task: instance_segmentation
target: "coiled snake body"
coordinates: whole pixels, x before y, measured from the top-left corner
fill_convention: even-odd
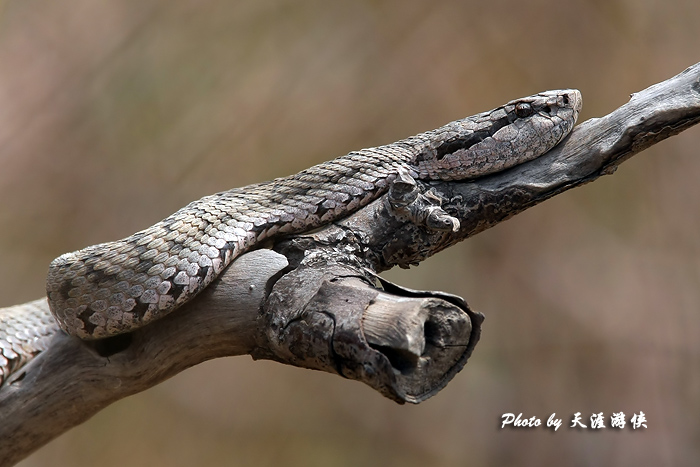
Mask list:
[[[276,235],[303,232],[345,216],[384,194],[401,169],[418,179],[463,180],[497,172],[537,157],[551,149],[572,129],[581,106],[581,95],[576,89],[546,92],[513,101],[497,109],[450,123],[440,128],[387,145],[358,151],[315,166],[291,176],[207,196],[188,205],[155,225],[121,240],[93,246],[61,256],[51,263],[47,281],[47,293],[51,310],[63,331],[85,339],[95,339],[131,331],[171,312],[201,291],[235,258],[262,240]]]

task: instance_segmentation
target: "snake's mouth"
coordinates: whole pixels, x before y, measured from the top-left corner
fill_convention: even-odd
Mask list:
[[[549,114],[551,110],[550,106],[553,105],[560,111],[569,112],[573,112],[573,122],[574,124],[582,108],[583,100],[581,92],[576,89],[563,89],[559,90],[546,91],[530,97],[516,100],[509,103],[515,105],[520,102],[525,101],[535,101],[544,97],[545,112]]]

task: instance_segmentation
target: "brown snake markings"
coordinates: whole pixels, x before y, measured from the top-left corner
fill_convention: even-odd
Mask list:
[[[61,256],[51,263],[47,280],[47,292],[52,313],[66,332],[89,340],[131,331],[169,313],[204,289],[235,258],[263,239],[278,235],[303,232],[350,214],[385,193],[401,168],[415,178],[426,180],[465,180],[500,171],[538,157],[551,149],[572,129],[581,107],[581,95],[576,89],[546,92],[509,102],[503,106],[388,145],[360,150],[310,168],[291,176],[218,193],[193,202],[157,224],[121,240],[92,246]]]

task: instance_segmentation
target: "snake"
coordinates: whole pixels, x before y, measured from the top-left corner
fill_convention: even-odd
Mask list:
[[[9,364],[2,365],[2,351],[12,352],[13,335],[39,335],[38,327],[58,325],[64,332],[82,339],[94,340],[131,332],[172,312],[202,291],[238,256],[259,246],[264,241],[311,230],[348,216],[385,194],[399,173],[407,173],[415,179],[426,181],[465,181],[503,171],[543,155],[560,142],[573,128],[582,105],[581,93],[573,88],[543,92],[511,101],[492,110],[451,122],[441,127],[393,143],[352,152],[289,176],[213,194],[194,201],[156,224],[123,239],[91,246],[59,256],[50,265],[45,285],[51,317],[36,302],[0,309],[0,375],[9,374]]]

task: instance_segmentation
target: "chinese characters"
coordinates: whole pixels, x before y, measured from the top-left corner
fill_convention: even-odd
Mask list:
[[[623,429],[628,426],[633,430],[647,428],[647,421],[645,413],[641,411],[638,413],[634,413],[627,424],[626,415],[622,412],[613,413],[609,418],[609,425],[606,425],[606,419],[603,412],[595,413],[591,414],[588,421],[583,418],[581,412],[577,412],[573,415],[569,428],[601,430],[608,427],[612,428]],[[517,428],[534,428],[542,425],[541,420],[535,416],[527,418],[523,418],[523,414],[503,413],[502,418],[501,429],[506,427]],[[562,426],[563,420],[560,418],[556,418],[556,413],[552,413],[547,420],[545,427],[556,431]]]

